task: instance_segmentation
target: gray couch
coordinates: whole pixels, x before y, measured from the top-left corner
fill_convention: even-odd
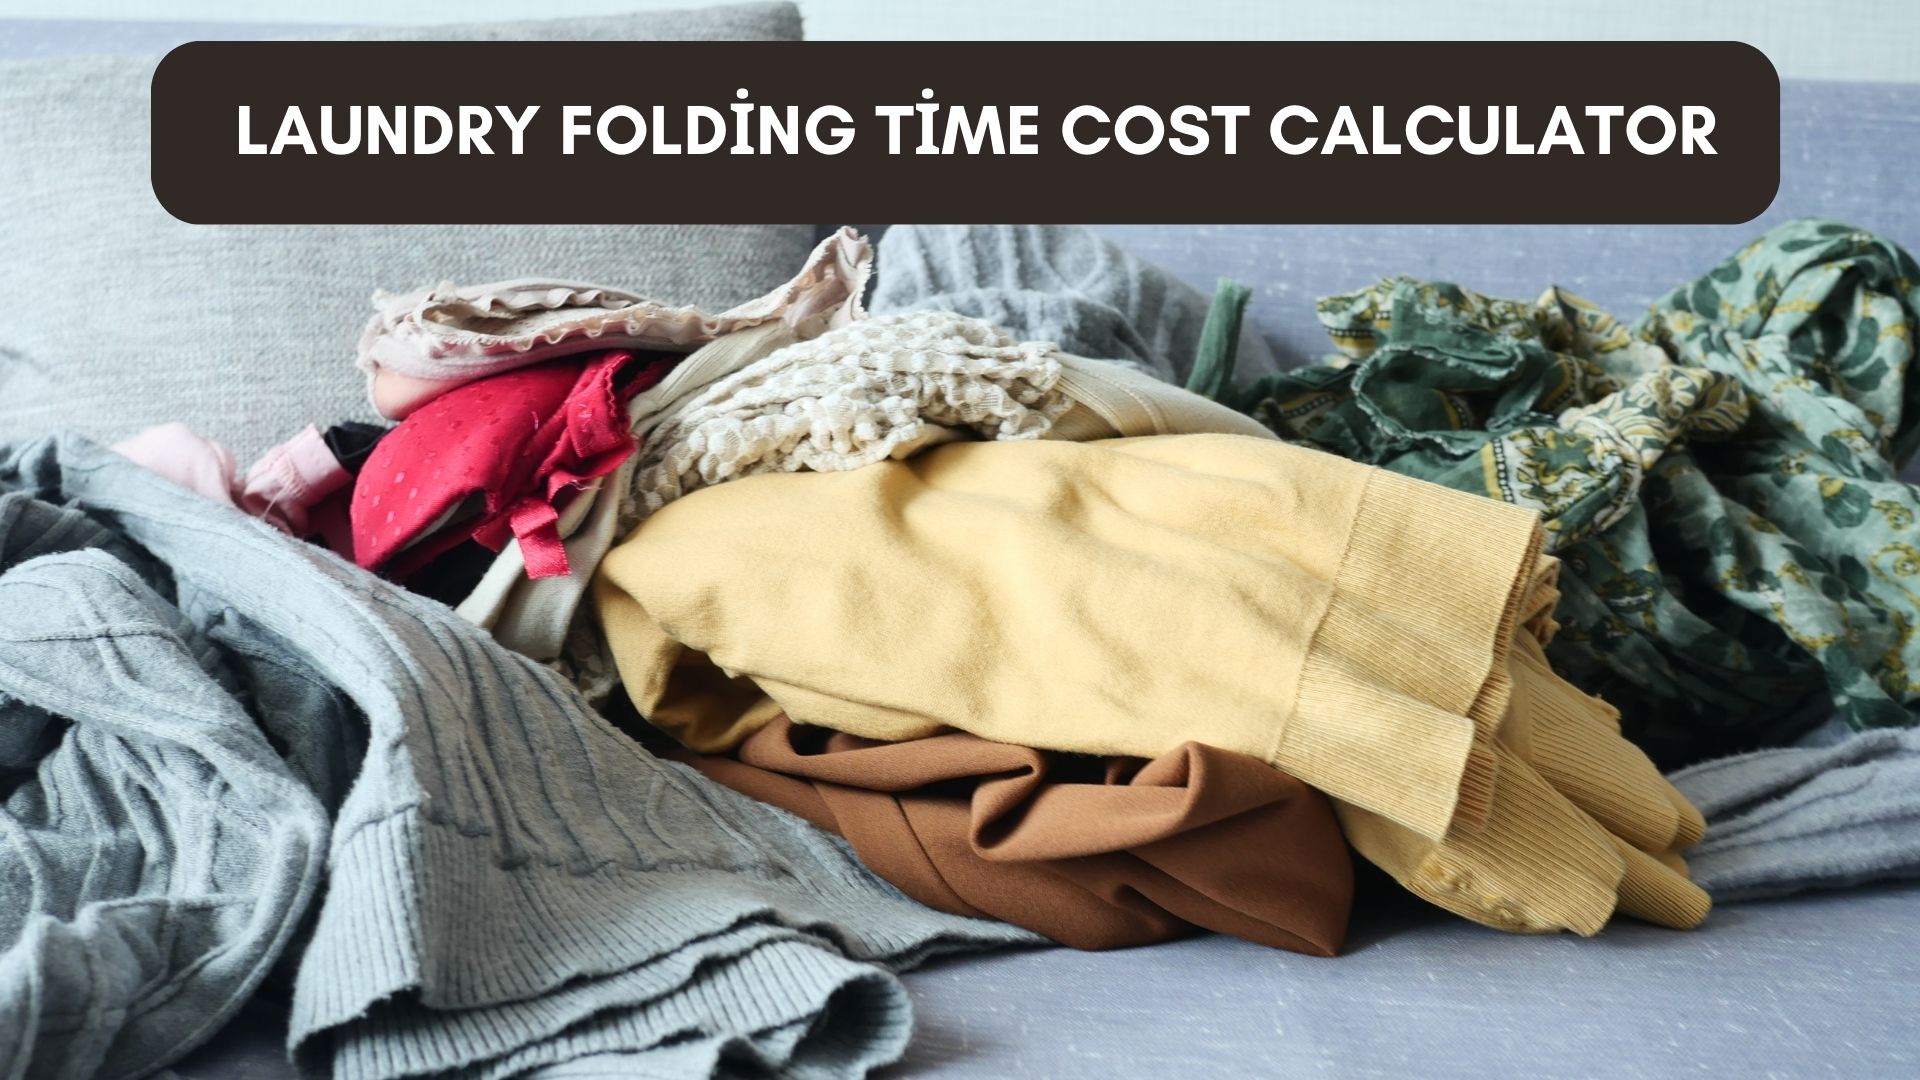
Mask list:
[[[1309,958],[1215,937],[1102,955],[1055,949],[945,962],[906,976],[918,1004],[918,1039],[893,1076],[955,1078],[1267,1077],[1295,1076],[1547,1077],[1776,1076],[1896,1077],[1920,1075],[1919,972],[1907,959],[1920,935],[1920,886],[1888,886],[1721,907],[1701,930],[1684,934],[1623,922],[1593,940],[1504,936],[1425,908],[1368,879],[1347,955],[1333,961]],[[1561,284],[1627,316],[1671,286],[1695,276],[1776,221],[1807,215],[1835,217],[1920,245],[1920,206],[1909,178],[1920,137],[1920,87],[1790,82],[1783,92],[1783,185],[1773,208],[1750,225],[1701,227],[1103,226],[1102,231],[1204,289],[1225,274],[1256,288],[1252,317],[1290,363],[1322,352],[1312,298],[1394,273],[1448,278],[1493,294],[1531,296],[1548,284]],[[281,1076],[272,1001],[259,1003],[215,1044],[175,1070],[193,1079]]]
[[[1653,1076],[1920,1076],[1920,1025],[1914,1021],[1920,974],[1908,959],[1920,934],[1920,886],[1888,886],[1720,908],[1703,929],[1687,935],[1624,923],[1591,940],[1502,936],[1424,908],[1369,879],[1346,957],[1311,959],[1216,937],[1105,955],[1051,949],[941,963],[907,977],[918,1004],[920,1035],[897,1077]],[[1448,278],[1496,294],[1528,296],[1559,283],[1627,316],[1670,286],[1694,276],[1775,221],[1805,215],[1835,217],[1920,245],[1920,206],[1910,181],[1920,140],[1920,87],[1791,82],[1784,88],[1782,187],[1772,210],[1750,225],[1719,227],[1478,227],[1106,226],[1104,232],[1204,289],[1226,274],[1256,287],[1252,316],[1288,361],[1306,360],[1322,350],[1311,299],[1392,273]],[[171,1075],[206,1080],[286,1077],[278,1003],[267,995]],[[34,32],[84,35],[93,48],[147,50],[155,41],[118,39],[98,27],[59,23]]]

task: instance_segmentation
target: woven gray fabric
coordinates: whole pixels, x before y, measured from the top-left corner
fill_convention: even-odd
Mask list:
[[[313,904],[319,904],[294,980],[291,1040],[302,1071],[357,1080],[430,1074],[503,1075],[543,1066],[606,1065],[649,1076],[704,1076],[756,1067],[798,1076],[860,1076],[904,1050],[911,1007],[892,972],[936,953],[1039,940],[1002,924],[933,913],[867,872],[838,838],[648,755],[545,669],[500,647],[456,615],[78,438],[64,435],[0,454],[0,1077],[136,1077],[175,1060],[228,1020],[287,951]]]
[[[893,225],[880,241],[875,292],[870,306],[876,314],[917,310],[951,310],[1008,328],[1024,339],[1056,342],[1064,352],[1086,357],[1130,362],[1166,380],[1183,384],[1190,370],[1211,299],[1168,272],[1083,228],[1057,225]],[[1235,374],[1241,382],[1278,368],[1272,349],[1250,326],[1242,332]]]
[[[0,266],[0,290],[10,308],[0,331],[0,440],[71,429],[110,441],[158,422],[179,420],[226,444],[243,464],[308,423],[368,417],[362,382],[350,366],[375,288],[405,290],[446,280],[483,281],[542,275],[601,281],[670,301],[722,310],[785,282],[810,249],[812,225],[403,226],[203,226],[177,222],[154,199],[148,179],[148,89],[152,58],[76,56],[0,62],[0,229],[10,255]],[[798,11],[788,2],[559,21],[408,30],[372,35],[384,39],[799,40]]]

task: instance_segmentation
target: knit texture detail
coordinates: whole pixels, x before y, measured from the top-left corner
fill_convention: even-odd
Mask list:
[[[1527,603],[1515,613],[1535,612],[1509,639],[1505,704],[1484,742],[1491,768],[1491,801],[1479,822],[1457,817],[1442,838],[1426,837],[1356,805],[1337,806],[1348,838],[1360,852],[1418,895],[1474,921],[1508,931],[1597,933],[1617,912],[1680,928],[1696,926],[1711,906],[1705,893],[1689,882],[1681,851],[1701,839],[1703,819],[1636,748],[1621,738],[1616,710],[1572,687],[1553,671],[1533,628],[1551,629]],[[1550,580],[1549,560],[1537,558],[1528,582]]]
[[[1800,746],[1758,751],[1693,766],[1673,776],[1675,785],[1699,806],[1710,824],[1704,841],[1687,854],[1694,878],[1719,900],[1781,895],[1811,888],[1834,888],[1878,880],[1920,877],[1920,730],[1877,730],[1855,734],[1835,719]]]
[[[1535,578],[1541,540],[1535,515],[1495,509],[1484,501],[1381,471],[1369,471],[1330,601],[1303,667],[1296,715],[1315,718],[1312,724],[1286,722],[1269,760],[1341,800],[1372,810],[1434,840],[1444,835],[1457,816],[1470,827],[1486,820],[1496,771],[1486,744],[1506,710],[1511,690],[1505,659]]]
[[[708,387],[655,427],[642,448],[633,490],[642,517],[701,487],[761,472],[846,471],[960,437],[1031,439],[1042,437],[1071,403],[1055,389],[1062,371],[1056,348],[1047,342],[1019,342],[988,323],[947,312],[925,312],[866,319],[784,347]]]
[[[799,872],[748,862],[724,870],[667,859],[572,867],[532,861],[501,867],[496,837],[472,835],[415,809],[369,826],[338,846],[333,858],[336,883],[321,914],[322,925],[300,968],[293,1035],[304,1068],[344,1078],[397,1077],[464,1067],[495,1076],[592,1052],[651,1048],[686,1038],[750,1049],[776,1067],[820,1052],[806,1037],[785,1048],[757,1044],[760,1033],[818,1021],[825,1005],[844,993],[858,996],[882,1018],[862,1040],[823,1028],[821,1038],[846,1041],[854,1056],[835,1075],[858,1075],[897,1056],[911,1031],[911,1008],[891,972],[966,946],[967,934],[928,933],[919,907],[903,901],[876,909],[853,899],[842,886],[856,880],[864,890],[877,883],[845,852]],[[435,870],[431,877],[395,877],[410,856],[423,857]],[[678,766],[666,765],[687,788],[701,782]],[[465,918],[433,920],[430,911],[463,910]],[[460,898],[489,897],[484,907]]]
[[[840,839],[655,758],[590,710],[571,687],[448,610],[178,486],[103,448],[69,437],[0,454],[0,750],[22,777],[0,809],[0,1012],[0,1071],[8,1076],[146,1076],[217,1031],[275,965],[296,960],[290,1046],[305,1071],[359,1080],[451,1073],[486,1077],[604,1058],[640,1075],[705,1076],[757,1059],[767,1072],[855,1078],[900,1054],[911,1008],[892,972],[937,953],[1039,940],[1005,925],[929,911],[868,872]],[[303,953],[290,955],[302,925],[311,925]]]

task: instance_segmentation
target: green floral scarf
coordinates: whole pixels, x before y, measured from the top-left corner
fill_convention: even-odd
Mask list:
[[[1578,297],[1550,288],[1533,304],[1488,298],[1450,284],[1395,279],[1320,302],[1319,314],[1340,354],[1325,365],[1268,376],[1232,400],[1281,435],[1399,472],[1538,509],[1564,567],[1555,665],[1621,708],[1626,732],[1666,766],[1791,739],[1807,698],[1823,691],[1856,728],[1920,722],[1920,532],[1920,494],[1896,474],[1920,440],[1920,385],[1909,380],[1920,313],[1920,267],[1897,245],[1839,223],[1803,220],[1780,227],[1655,304],[1631,329]]]

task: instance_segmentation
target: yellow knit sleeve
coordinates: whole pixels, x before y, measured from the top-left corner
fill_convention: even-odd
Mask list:
[[[1226,434],[1098,441],[964,443],[846,473],[759,476],[721,485],[670,504],[609,554],[595,583],[595,603],[623,679],[641,712],[695,750],[724,750],[781,708],[798,721],[891,741],[956,728],[994,739],[1057,750],[1153,757],[1189,739],[1258,757],[1335,796],[1437,839],[1457,815],[1482,816],[1491,800],[1493,763],[1485,747],[1510,691],[1504,653],[1536,583],[1540,537],[1532,514],[1275,441]]]

